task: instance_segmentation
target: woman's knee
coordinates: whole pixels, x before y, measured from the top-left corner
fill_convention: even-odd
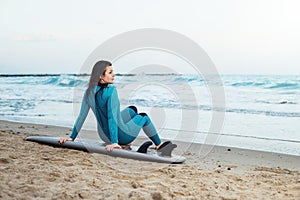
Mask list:
[[[145,113],[139,113],[139,115],[141,115],[143,117],[147,116],[147,117],[149,116]]]
[[[134,106],[132,107],[128,107],[124,109],[121,113],[121,116],[124,122],[126,123],[136,116],[139,115],[135,112],[134,107]]]
[[[129,106],[128,108],[132,109],[135,113],[138,113],[138,111],[136,107],[134,106]]]
[[[139,113],[139,115],[143,117],[144,120],[145,118],[145,126],[150,125],[148,124],[152,123],[150,117],[145,113]]]

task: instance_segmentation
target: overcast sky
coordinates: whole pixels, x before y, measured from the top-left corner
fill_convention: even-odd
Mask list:
[[[199,44],[214,62],[219,72],[223,74],[300,74],[300,1],[296,0],[202,0],[187,1],[165,0],[138,0],[82,1],[28,0],[24,1],[10,0],[0,0],[0,74],[9,73],[77,73],[86,59],[95,48],[111,37],[127,31],[142,28],[158,28],[171,30],[183,34]],[[125,69],[119,69],[120,73]]]

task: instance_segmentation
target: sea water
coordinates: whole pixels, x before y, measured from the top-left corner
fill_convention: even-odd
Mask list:
[[[267,151],[296,155],[300,155],[300,76],[272,75],[221,75],[222,85],[216,85],[223,88],[225,93],[225,98],[217,100],[224,103],[222,109],[212,104],[212,97],[207,82],[204,78],[197,75],[157,74],[129,74],[123,75],[119,74],[115,78],[115,86],[118,91],[121,107],[124,108],[129,105],[135,105],[142,112],[148,112],[163,139],[177,139],[190,142],[203,143],[208,143],[225,146]],[[83,93],[88,83],[89,75],[81,75],[6,75],[1,74],[0,79],[0,119],[5,120],[72,127],[79,112]],[[224,112],[224,120],[220,119],[223,126],[221,132],[211,132],[210,129],[213,112]],[[91,111],[84,125],[84,129],[96,130],[96,121]],[[210,136],[214,140],[207,140]]]

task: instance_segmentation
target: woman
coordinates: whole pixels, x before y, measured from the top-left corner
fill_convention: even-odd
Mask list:
[[[106,150],[111,151],[115,148],[122,148],[121,145],[128,145],[135,140],[142,127],[146,135],[154,142],[157,150],[161,145],[161,141],[153,124],[147,114],[143,113],[138,113],[136,107],[132,106],[129,107],[120,112],[120,104],[116,88],[110,85],[114,83],[114,74],[112,64],[107,61],[101,60],[96,63],[93,68],[88,87],[84,94],[81,107],[80,113],[73,128],[71,136],[69,137],[60,138],[59,142],[63,143],[66,141],[74,141],[78,134],[86,118],[90,108],[91,108],[95,115],[98,123],[97,127],[100,138],[106,143]]]

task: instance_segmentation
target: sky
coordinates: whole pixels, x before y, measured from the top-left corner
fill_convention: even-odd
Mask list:
[[[214,63],[220,74],[291,74],[300,75],[300,1],[296,0],[196,0],[181,1],[177,0],[135,0],[85,1],[29,0],[25,1],[9,0],[0,0],[0,74],[39,73],[77,73],[80,69],[84,62],[94,49],[112,37],[127,31],[144,28],[155,28],[171,30],[186,36],[201,46]],[[130,65],[129,58],[124,58],[124,66]],[[127,70],[121,67],[114,71],[123,72]],[[145,54],[143,59],[151,59]]]

